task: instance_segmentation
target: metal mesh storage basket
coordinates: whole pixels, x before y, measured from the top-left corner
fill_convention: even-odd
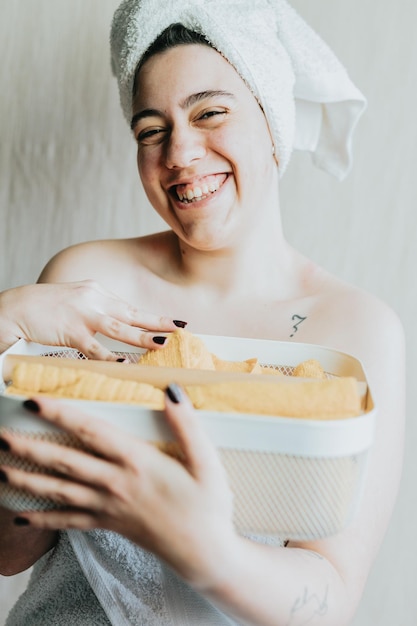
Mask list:
[[[243,533],[274,535],[288,539],[315,539],[337,533],[349,523],[358,508],[366,472],[366,466],[374,435],[375,411],[369,389],[366,394],[363,415],[340,420],[308,420],[293,418],[229,414],[201,411],[201,420],[218,449],[234,495],[234,511],[236,528]],[[302,360],[317,358],[330,376],[349,375],[366,384],[366,379],[361,364],[350,356],[314,345],[223,337],[201,336],[209,349],[223,359],[238,360],[257,356],[263,364],[278,368],[287,373]],[[148,440],[160,441],[169,438],[162,413],[137,406],[72,400],[83,409]],[[0,396],[0,427],[13,429],[27,436],[52,440],[68,445],[75,445],[70,435],[51,427],[22,409],[21,401],[7,396]],[[0,488],[0,504],[18,511],[53,508],[54,503],[2,484]],[[80,358],[79,352],[19,342],[7,353],[22,354],[44,354]],[[133,361],[137,360],[139,350],[107,340],[102,340],[116,352]],[[6,452],[0,452],[0,464],[15,464],[15,460]],[[25,470],[38,471],[36,467],[24,464]]]

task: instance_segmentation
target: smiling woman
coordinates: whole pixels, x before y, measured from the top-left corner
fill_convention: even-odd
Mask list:
[[[10,454],[58,474],[32,474],[3,464],[0,479],[67,507],[49,511],[2,512],[0,519],[0,567],[8,576],[36,564],[29,587],[10,614],[7,625],[82,624],[217,625],[223,624],[347,626],[353,618],[393,509],[401,470],[404,410],[404,345],[402,328],[395,314],[382,302],[328,273],[293,248],[285,238],[281,224],[279,187],[294,146],[312,151],[315,163],[342,179],[351,165],[351,135],[366,102],[330,50],[284,1],[174,0],[163,5],[152,0],[125,0],[115,13],[111,33],[112,65],[117,79],[123,111],[136,139],[139,176],[152,206],[167,224],[167,230],[144,237],[88,242],[61,251],[43,269],[38,283],[0,293],[0,344],[5,349],[20,337],[41,343],[75,347],[89,357],[114,360],[118,358],[97,341],[96,332],[142,347],[160,350],[170,332],[189,323],[194,332],[320,344],[355,356],[362,362],[378,411],[376,440],[358,513],[351,525],[337,535],[313,541],[287,541],[287,536],[242,537],[233,526],[233,500],[220,460],[182,388],[170,384],[165,395],[165,416],[184,454],[183,463],[112,426],[51,399],[33,398],[23,406],[83,441],[86,452],[2,432],[0,446]]]

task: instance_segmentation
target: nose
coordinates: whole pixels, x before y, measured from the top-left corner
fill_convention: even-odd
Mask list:
[[[190,166],[193,162],[202,158],[206,153],[206,148],[204,140],[200,132],[187,126],[187,127],[172,129],[166,147],[165,159],[166,165],[169,169],[184,168]]]

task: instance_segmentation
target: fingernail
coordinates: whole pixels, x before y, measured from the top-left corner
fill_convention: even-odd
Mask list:
[[[23,517],[15,517],[13,521],[16,526],[26,526],[30,523],[28,519]]]
[[[5,483],[9,482],[8,481],[8,478],[6,473],[2,470],[0,468],[0,482]]]
[[[163,345],[165,343],[166,339],[166,337],[162,336],[154,336],[153,339],[154,343],[161,345]]]
[[[179,320],[173,320],[173,322],[177,327],[181,328],[185,328],[186,325],[187,327],[187,322]]]
[[[0,450],[3,451],[8,451],[10,450],[10,446],[8,442],[2,438],[0,438]]]
[[[40,409],[38,403],[31,399],[30,399],[23,401],[23,407],[27,410],[35,413],[39,413]]]
[[[166,392],[169,398],[172,402],[177,404],[180,403],[183,397],[182,391],[180,387],[176,383],[172,383],[166,388]]]

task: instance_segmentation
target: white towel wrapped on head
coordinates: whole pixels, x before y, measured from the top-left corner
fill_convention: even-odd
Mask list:
[[[118,81],[122,109],[129,124],[132,116],[132,91],[136,68],[144,53],[165,28],[174,23],[181,23],[188,28],[204,35],[208,42],[228,60],[247,84],[264,111],[273,138],[281,177],[287,167],[293,148],[311,151],[315,164],[342,180],[351,167],[351,144],[353,131],[359,118],[366,106],[366,99],[351,81],[346,71],[330,49],[285,0],[166,0],[156,5],[155,0],[124,0],[116,11],[112,22],[111,37],[112,69]]]

